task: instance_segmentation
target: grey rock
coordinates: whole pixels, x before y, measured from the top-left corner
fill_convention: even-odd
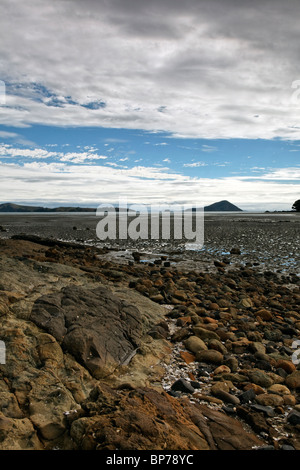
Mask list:
[[[72,355],[83,365],[88,369],[95,378],[100,378],[112,372],[118,365],[122,365],[138,346],[143,332],[141,314],[137,308],[125,301],[121,300],[111,292],[108,288],[100,287],[91,290],[78,286],[69,286],[58,292],[40,297],[33,305],[30,320],[56,338],[64,350]]]
[[[180,391],[186,393],[194,393],[195,390],[193,386],[187,381],[181,378],[182,379],[179,379],[175,382],[172,384],[171,389],[173,391]]]
[[[256,411],[264,413],[267,417],[274,417],[276,414],[273,408],[269,406],[260,405],[258,404],[253,404],[255,405],[251,405],[251,409],[252,409]]]
[[[288,414],[287,419],[287,420],[290,424],[295,425],[299,425],[300,423],[300,412],[296,411],[297,410],[293,410]]]
[[[254,401],[256,395],[253,389],[250,389],[244,392],[240,395],[239,394],[239,398],[241,402],[242,403],[248,403]]]

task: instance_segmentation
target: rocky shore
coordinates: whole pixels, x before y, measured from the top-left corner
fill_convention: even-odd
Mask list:
[[[225,450],[300,450],[300,369],[297,351],[300,347],[299,277],[292,272],[262,269],[240,258],[238,251],[216,257],[205,267],[177,262],[172,253],[145,260],[144,253],[129,252],[121,256],[110,249],[30,236],[19,236],[0,238],[0,294],[1,340],[5,345],[5,363],[0,364],[0,450],[7,450]]]

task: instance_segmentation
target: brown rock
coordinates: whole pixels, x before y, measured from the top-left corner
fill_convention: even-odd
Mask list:
[[[177,319],[176,324],[178,326],[179,326],[183,327],[192,323],[192,321],[191,316],[183,316],[185,317],[181,317]]]
[[[150,389],[136,389],[129,392],[119,391],[117,395],[115,391],[98,387],[98,393],[93,392],[85,405],[87,409],[93,410],[93,416],[80,418],[71,424],[71,434],[77,447],[84,450],[117,450],[150,450],[154,448],[158,450],[217,450],[248,450],[263,443],[252,433],[246,432],[239,421],[230,417],[223,413],[209,408],[205,405],[192,404],[187,400],[174,399],[164,392],[160,393]]]
[[[208,344],[208,348],[210,349],[214,349],[214,350],[218,351],[224,355],[226,355],[228,352],[225,346],[220,341],[216,339],[211,339],[213,340],[209,340]]]
[[[295,396],[290,394],[291,395],[285,395],[283,396],[284,404],[284,405],[288,406],[292,406],[292,407],[296,405],[297,401]]]
[[[272,320],[273,317],[271,312],[265,309],[262,309],[255,312],[255,316],[259,317],[263,320],[265,321],[269,321]]]
[[[220,306],[219,308],[219,305],[216,303],[213,302],[209,304],[208,309],[211,310],[219,310]]]
[[[228,366],[224,365],[220,365],[222,366],[218,366],[213,372],[213,375],[217,375],[226,373],[230,373],[231,371],[231,370]]]
[[[193,329],[194,335],[195,335],[203,340],[210,339],[215,339],[219,340],[220,339],[217,333],[213,331],[211,331],[206,328],[195,326]]]
[[[204,351],[198,351],[196,354],[196,360],[199,362],[203,362],[215,364],[221,364],[223,360],[224,356],[219,351],[213,350],[208,350]]]
[[[209,396],[211,395],[206,395],[196,392],[193,395],[193,397],[198,399],[209,403],[213,403],[222,405],[223,403],[224,402],[220,399],[215,397]]]
[[[281,359],[276,362],[276,368],[280,368],[284,370],[289,374],[290,374],[296,370],[296,366],[290,361]]]
[[[293,389],[299,389],[300,387],[300,371],[298,370],[296,370],[286,377],[285,382],[288,388]]]
[[[195,355],[190,353],[186,351],[180,351],[180,357],[188,364],[193,363],[196,359]]]
[[[261,394],[256,397],[256,401],[260,404],[266,406],[273,406],[273,407],[282,405],[284,404],[284,400],[282,396],[278,395],[271,393],[273,394],[263,393],[265,394]]]
[[[203,350],[207,350],[207,347],[203,340],[196,336],[190,336],[189,338],[184,341],[184,346],[190,351],[196,354],[199,351]]]
[[[187,296],[186,292],[182,290],[175,290],[173,294],[173,297],[176,297],[174,298],[180,301],[186,301],[188,297]]]
[[[290,390],[285,386],[281,384],[276,384],[278,383],[271,385],[268,389],[268,393],[272,393],[283,396],[284,395],[290,395]]]
[[[265,392],[265,390],[263,388],[256,384],[252,383],[248,384],[244,387],[245,392],[246,391],[250,389],[253,389],[256,395],[264,394]]]

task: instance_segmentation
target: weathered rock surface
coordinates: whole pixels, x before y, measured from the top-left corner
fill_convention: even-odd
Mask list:
[[[44,296],[36,300],[29,319],[38,326],[54,336],[65,351],[71,354],[97,378],[103,378],[113,371],[116,367],[124,364],[140,344],[143,331],[141,314],[137,307],[121,300],[108,289],[104,287],[88,290],[78,286],[69,286],[58,292]]]
[[[6,344],[6,364],[0,364],[0,449],[87,449],[110,450],[122,449],[201,450],[250,449],[270,445],[274,450],[286,447],[300,449],[299,401],[299,366],[292,361],[293,341],[300,337],[299,282],[295,276],[281,278],[274,273],[258,274],[249,267],[232,270],[227,262],[214,266],[215,272],[182,271],[173,266],[155,263],[120,264],[109,261],[97,249],[46,241],[40,244],[38,239],[25,241],[21,239],[0,241],[0,303],[1,339]],[[186,386],[175,389],[171,385],[177,382]]]
[[[179,450],[250,450],[255,446],[262,446],[262,441],[254,435],[245,431],[240,422],[220,412],[212,410],[202,405],[195,405],[186,400],[178,400],[171,397],[165,392],[160,393],[152,389],[136,389],[129,391],[112,390],[102,386],[97,386],[82,406],[87,412],[87,416],[74,421],[71,427],[71,435],[80,449],[117,450],[151,449],[162,450],[168,449]]]

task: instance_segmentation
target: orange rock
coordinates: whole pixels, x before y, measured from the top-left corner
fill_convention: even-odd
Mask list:
[[[205,317],[204,319],[204,323],[218,323],[218,321],[216,319],[208,317]]]
[[[188,377],[189,375],[190,380],[195,381],[196,379],[196,378],[192,372],[188,372]]]
[[[245,392],[246,391],[250,389],[253,389],[256,395],[264,394],[265,392],[265,390],[263,388],[256,384],[252,383],[249,384],[244,387]]]
[[[180,353],[179,353],[182,359],[188,364],[189,364],[195,361],[195,355],[189,352],[185,351],[180,351]]]
[[[278,360],[276,364],[276,368],[281,368],[287,372],[289,374],[295,371],[296,370],[296,366],[294,365],[292,361],[280,359],[281,360]]]
[[[192,323],[191,316],[186,316],[188,317],[179,317],[176,322],[177,326],[179,326],[183,327]]]

